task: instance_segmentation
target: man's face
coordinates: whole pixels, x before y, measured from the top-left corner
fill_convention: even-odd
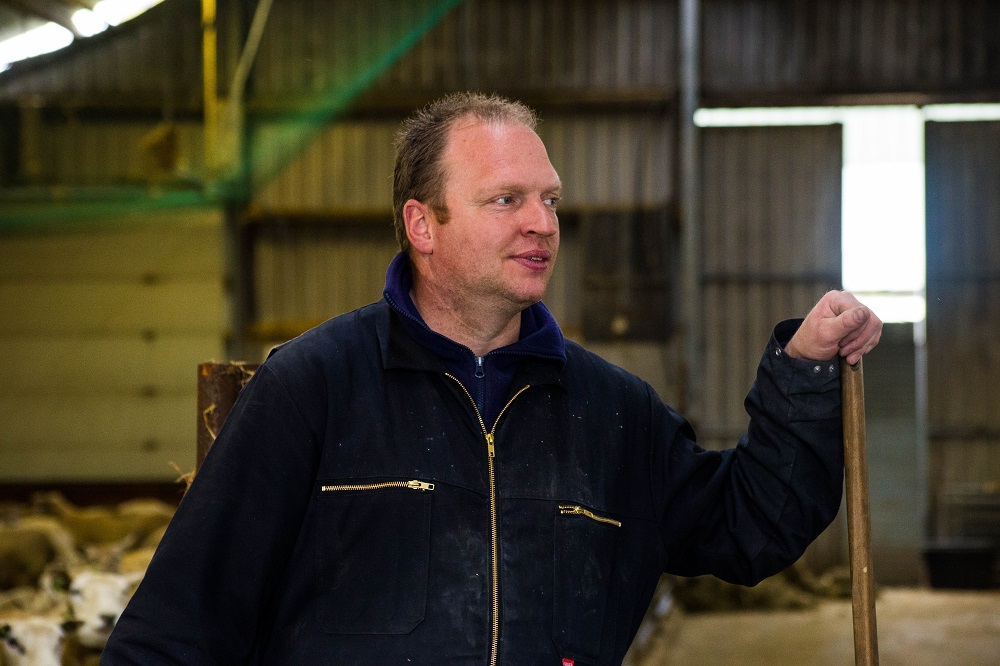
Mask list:
[[[449,294],[455,303],[474,299],[484,307],[523,308],[541,299],[552,274],[560,242],[556,206],[560,190],[560,181],[538,136],[522,124],[486,124],[473,119],[459,119],[451,129],[442,159],[444,170],[444,197],[449,219],[443,224],[433,223],[434,241],[430,275],[435,288]]]

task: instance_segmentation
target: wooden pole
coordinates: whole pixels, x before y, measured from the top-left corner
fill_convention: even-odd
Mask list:
[[[841,357],[842,407],[849,548],[852,589],[852,601],[855,654],[855,664],[873,666],[878,665],[878,655],[873,571],[871,555],[869,493],[866,447],[863,370],[861,361],[852,366]]]
[[[225,420],[233,406],[240,391],[260,365],[237,362],[222,363],[214,362],[207,362],[198,365],[197,400],[198,417],[197,431],[196,470],[199,469]]]

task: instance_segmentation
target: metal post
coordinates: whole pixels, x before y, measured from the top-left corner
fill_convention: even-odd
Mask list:
[[[216,14],[216,0],[202,0],[203,89],[205,166],[209,181],[213,181],[218,165],[217,142],[219,123],[219,106],[217,82],[218,70]]]
[[[678,119],[679,165],[679,211],[682,236],[682,307],[685,330],[685,383],[684,410],[693,421],[701,417],[702,325],[701,264],[700,149],[698,132],[694,122],[694,114],[699,105],[700,89],[700,0],[682,0],[679,4],[679,54],[680,74]]]

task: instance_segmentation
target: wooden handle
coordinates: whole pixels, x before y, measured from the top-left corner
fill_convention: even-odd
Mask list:
[[[868,473],[866,450],[863,371],[861,361],[852,366],[841,357],[842,409],[849,550],[852,587],[852,603],[855,649],[855,663],[870,666],[878,665],[878,657],[873,568],[871,558],[870,519]]]

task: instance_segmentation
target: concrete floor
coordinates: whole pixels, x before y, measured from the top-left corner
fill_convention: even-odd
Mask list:
[[[822,601],[817,608],[803,611],[754,611],[689,614],[673,611],[666,617],[636,661],[640,666],[827,666],[848,666],[854,663],[853,624],[850,599]],[[1000,591],[962,591],[898,588],[882,588],[876,601],[879,659],[882,665],[929,666],[955,665],[968,666],[1000,665]]]

